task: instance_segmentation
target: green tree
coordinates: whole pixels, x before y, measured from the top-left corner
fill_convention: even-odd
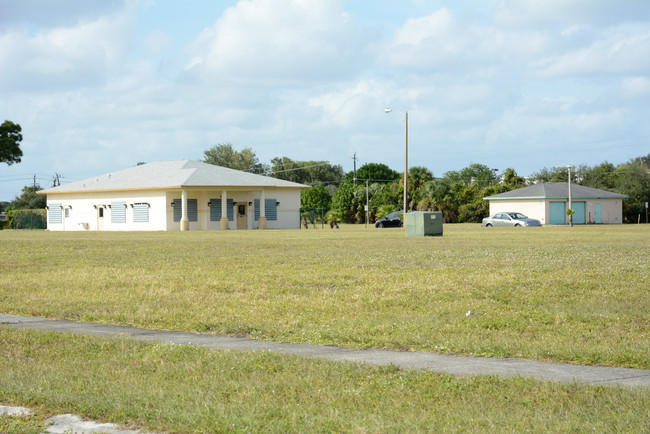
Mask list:
[[[323,184],[338,184],[343,178],[343,168],[339,165],[332,165],[325,161],[295,161],[285,156],[286,157],[276,157],[271,160],[270,175],[279,179],[310,185]]]
[[[14,163],[20,163],[23,154],[20,148],[20,144],[23,138],[21,132],[21,126],[6,119],[5,121],[0,127],[0,161],[10,165]]]
[[[534,183],[562,182],[568,182],[568,168],[563,166],[559,166],[555,167],[549,168],[544,167],[544,168],[530,175],[530,180]],[[576,184],[578,175],[576,170],[572,170],[571,173],[572,177],[571,182]]]
[[[580,168],[579,172],[581,176],[580,184],[583,185],[594,188],[611,191],[616,189],[618,174],[614,165],[607,162],[605,162],[591,168],[586,166]]]
[[[400,179],[401,174],[391,169],[387,165],[380,163],[366,163],[359,168],[356,173],[357,179],[368,179],[371,181],[384,181],[388,182],[398,180]],[[352,182],[354,178],[354,172],[348,172],[345,176],[345,180]]]
[[[332,209],[339,220],[346,222],[352,222],[356,212],[356,208],[354,202],[354,197],[355,187],[352,182],[346,181],[341,183],[332,200]]]
[[[645,215],[645,202],[650,201],[650,153],[647,157],[638,157],[624,164],[618,166],[616,170],[618,181],[616,191],[626,195],[629,197],[623,201],[623,221],[629,223],[637,223],[639,215]]]
[[[42,190],[40,185],[36,184],[35,186],[25,186],[22,190],[22,194],[14,199],[11,203],[10,207],[13,209],[44,209],[46,206],[46,196],[37,194],[36,192]]]
[[[444,174],[448,178],[454,182],[459,182],[468,185],[476,183],[483,187],[496,182],[497,178],[494,170],[482,164],[473,163],[469,166],[464,168],[460,171],[450,171]]]
[[[316,185],[311,188],[302,190],[301,193],[301,207],[305,209],[308,208],[321,208],[328,212],[332,199],[330,194],[327,189],[320,185]]]
[[[246,147],[240,151],[236,151],[230,143],[225,144],[219,144],[205,151],[203,162],[219,166],[248,172],[258,174],[264,174],[266,171],[266,167],[260,163],[256,155],[250,147]]]
[[[524,177],[518,176],[515,170],[511,168],[507,168],[503,173],[503,184],[507,189],[503,191],[499,191],[498,193],[512,190],[524,187],[526,186],[526,181]],[[491,194],[497,194],[496,192]]]

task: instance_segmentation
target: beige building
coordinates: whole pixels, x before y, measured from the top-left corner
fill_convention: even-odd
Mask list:
[[[569,183],[542,183],[483,198],[489,201],[491,215],[501,212],[519,211],[531,218],[540,220],[542,224],[548,224],[555,225],[568,224],[568,217],[565,212],[569,207]],[[575,184],[571,184],[571,208],[575,210],[573,224],[622,224],[622,200],[628,196]]]
[[[150,163],[40,191],[47,196],[48,230],[69,231],[152,231],[250,229],[284,229],[300,227],[300,192],[309,186],[189,160]]]

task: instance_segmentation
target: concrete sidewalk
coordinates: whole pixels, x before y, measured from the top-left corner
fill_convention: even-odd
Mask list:
[[[482,375],[497,375],[503,377],[526,377],[559,382],[577,382],[595,385],[617,385],[635,387],[650,387],[650,370],[577,365],[551,362],[543,362],[509,358],[492,358],[468,357],[416,352],[398,352],[383,350],[354,350],[337,347],[305,344],[291,344],[185,332],[153,330],[127,326],[56,320],[0,314],[0,327],[65,332],[103,336],[112,335],[124,335],[143,341],[183,345],[193,345],[220,350],[231,349],[241,351],[266,351],[339,361],[348,361],[379,365],[392,365],[408,369],[427,369],[459,376]]]

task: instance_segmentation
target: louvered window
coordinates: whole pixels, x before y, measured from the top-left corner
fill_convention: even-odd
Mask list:
[[[198,221],[198,216],[197,199],[187,199],[187,217],[190,222],[194,222]],[[180,222],[182,215],[182,199],[174,199],[174,222]]]
[[[265,199],[265,216],[268,221],[277,220],[277,200],[273,198]],[[260,216],[260,203],[259,199],[255,199],[255,204],[254,202],[255,210],[255,221],[258,221]]]
[[[126,202],[120,201],[118,202],[111,202],[110,206],[111,208],[111,223],[126,223]]]
[[[222,216],[222,199],[210,199],[210,221],[220,221]],[[234,221],[234,213],[233,209],[234,207],[234,203],[233,199],[227,199],[227,216],[229,221]]]
[[[149,203],[135,203],[133,206],[133,221],[136,223],[144,223],[149,222]]]
[[[61,203],[53,203],[49,205],[48,214],[48,222],[54,224],[58,223],[62,223],[62,210]]]

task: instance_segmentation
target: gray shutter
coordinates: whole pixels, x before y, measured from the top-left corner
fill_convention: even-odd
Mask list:
[[[221,199],[210,199],[210,221],[220,221],[221,217]]]
[[[270,199],[265,199],[265,216],[268,221],[273,220],[277,220],[277,199],[273,198],[268,198]],[[255,199],[254,202],[255,208],[254,217],[255,221],[258,221],[260,216],[260,203],[259,199]]]
[[[198,220],[198,206],[197,199],[188,199],[187,201],[187,205],[188,209],[187,212],[188,220],[191,222],[197,222]]]
[[[196,222],[198,214],[197,209],[197,199],[187,199],[187,212],[188,220],[192,222]],[[180,222],[182,215],[182,199],[173,199],[174,215],[174,222]]]
[[[173,221],[176,222],[180,222],[182,214],[182,203],[181,199],[174,199],[173,202]]]
[[[110,207],[111,205],[111,223],[126,223],[126,202],[122,201],[118,202],[111,202]]]
[[[265,213],[267,220],[271,221],[273,220],[277,220],[277,200],[273,198],[269,199],[265,199]]]
[[[227,210],[228,220],[230,221],[234,221],[234,200],[232,199],[227,199]]]
[[[54,224],[58,223],[62,223],[62,214],[61,203],[53,203],[49,205],[48,212],[48,222]]]
[[[149,203],[135,203],[133,206],[133,221],[136,223],[144,223],[149,222]]]

